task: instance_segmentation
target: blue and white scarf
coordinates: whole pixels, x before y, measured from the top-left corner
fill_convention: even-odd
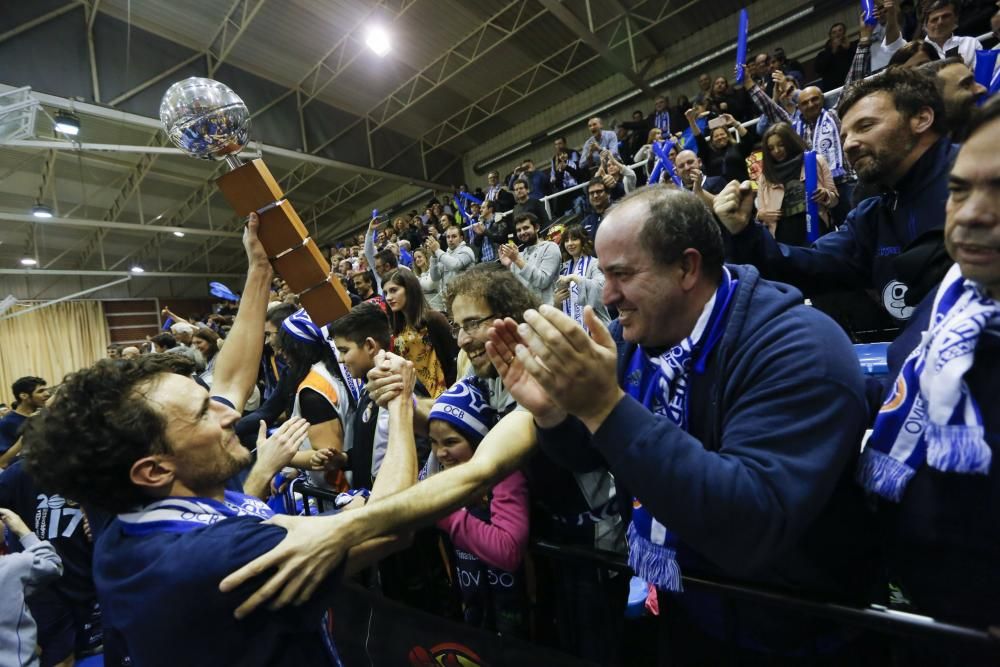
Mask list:
[[[684,340],[658,356],[650,357],[641,347],[637,348],[630,361],[625,375],[624,390],[653,413],[667,418],[683,430],[688,431],[688,403],[690,391],[689,375],[692,369],[699,374],[704,372],[709,355],[724,333],[730,304],[738,283],[724,267],[723,279],[715,294],[706,305],[691,334]],[[646,510],[639,499],[634,498],[632,517],[627,533],[629,548],[629,565],[637,575],[660,589],[678,592],[683,590],[677,556],[678,538]]]
[[[928,330],[924,332],[921,341],[905,361],[890,393],[880,410],[858,468],[857,479],[867,490],[892,501],[899,502],[916,471],[925,464],[944,472],[988,475],[992,453],[985,439],[982,414],[963,377],[972,367],[978,341],[982,334],[1000,335],[1000,303],[986,295],[980,286],[962,277],[957,263],[946,274],[935,297]]]
[[[354,378],[347,367],[343,362],[340,354],[334,342],[328,325],[322,328],[323,337],[327,341],[340,368],[345,385],[352,396],[354,405],[359,404],[364,386],[364,378]]]
[[[255,516],[265,520],[274,516],[274,512],[266,503],[255,497],[226,490],[222,502],[210,498],[196,497],[170,497],[148,504],[133,512],[119,514],[118,518],[123,524],[124,533],[132,535],[143,535],[158,532],[186,532],[212,525],[227,518],[239,516]]]
[[[586,329],[583,318],[583,309],[586,304],[582,302],[580,286],[574,281],[569,286],[570,297],[562,302],[562,310],[579,324]],[[590,265],[596,258],[589,256],[583,256],[577,260],[571,259],[564,263],[560,272],[561,276],[579,275],[585,278]]]
[[[833,178],[838,178],[843,176],[847,173],[844,164],[844,158],[838,125],[832,113],[828,109],[823,109],[816,121],[815,129],[811,128],[805,121],[800,112],[795,114],[793,121],[793,126],[797,134],[805,140],[810,146],[814,150],[824,157],[830,169]]]
[[[287,333],[298,340],[310,344],[319,344],[325,341],[322,329],[312,321],[305,309],[301,308],[293,313],[282,321],[281,328]]]

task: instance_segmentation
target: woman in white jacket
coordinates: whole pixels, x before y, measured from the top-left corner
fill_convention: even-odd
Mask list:
[[[598,264],[591,240],[581,225],[575,224],[564,229],[560,243],[560,248],[564,259],[554,294],[554,306],[560,308],[586,329],[583,320],[583,310],[586,305],[592,306],[599,319],[606,324],[612,319],[602,300],[602,294],[605,283],[605,277]]]

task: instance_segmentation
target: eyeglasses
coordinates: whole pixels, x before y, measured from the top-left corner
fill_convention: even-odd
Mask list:
[[[497,318],[491,314],[481,318],[467,319],[464,323],[449,322],[453,335],[457,338],[462,331],[471,336],[481,331],[484,326]]]
[[[606,190],[601,189],[603,190],[595,191],[589,191],[588,194],[591,197],[600,196],[605,194]]]

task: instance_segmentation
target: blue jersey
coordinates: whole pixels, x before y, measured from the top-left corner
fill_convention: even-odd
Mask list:
[[[296,666],[340,665],[325,623],[325,612],[339,579],[340,569],[331,574],[306,604],[273,611],[261,608],[242,620],[233,619],[233,610],[266,581],[266,574],[225,595],[219,591],[219,582],[227,575],[278,545],[287,532],[282,528],[263,524],[258,516],[232,516],[208,525],[184,531],[154,531],[136,534],[119,518],[112,522],[97,541],[94,557],[94,579],[104,612],[106,633],[113,633],[124,642],[134,665],[185,665]]]
[[[0,454],[5,453],[16,441],[25,422],[28,418],[13,410],[4,415],[0,420]]]

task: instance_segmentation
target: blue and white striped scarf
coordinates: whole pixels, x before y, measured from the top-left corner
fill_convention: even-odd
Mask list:
[[[945,276],[935,297],[928,329],[904,363],[886,400],[881,407],[857,471],[857,479],[867,490],[892,501],[900,501],[910,480],[923,465],[945,472],[988,475],[991,463],[991,451],[985,440],[982,414],[963,377],[972,367],[978,341],[982,334],[1000,335],[1000,303],[986,295],[980,286],[962,277],[960,268],[956,263]]]
[[[170,497],[148,504],[133,512],[119,514],[118,519],[124,524],[123,531],[131,535],[141,535],[159,532],[185,532],[212,525],[227,518],[239,516],[256,516],[262,519],[270,519],[275,514],[267,504],[255,497],[226,490],[222,502],[210,498],[196,497]]]
[[[562,302],[563,311],[586,329],[583,319],[583,309],[586,304],[581,301],[580,287],[575,281],[570,283],[570,297]],[[586,255],[577,260],[571,259],[564,263],[560,272],[560,276],[569,276],[575,274],[585,278],[591,262],[597,259]]]
[[[666,417],[683,430],[688,431],[689,375],[693,367],[695,373],[703,373],[709,355],[724,333],[730,303],[739,281],[732,279],[728,269],[724,268],[723,280],[712,299],[707,303],[692,332],[687,338],[658,356],[651,357],[639,346],[634,353],[625,375],[624,391],[637,400],[655,414]],[[637,575],[660,589],[680,592],[682,588],[680,567],[677,562],[678,538],[646,510],[639,499],[634,498],[632,517],[627,533],[629,549],[629,565]]]
[[[803,119],[801,112],[796,113],[792,123],[797,134],[805,140],[813,150],[824,157],[831,171],[831,176],[836,179],[844,176],[847,172],[844,165],[843,148],[837,123],[829,110],[823,109],[816,121],[814,130]]]

